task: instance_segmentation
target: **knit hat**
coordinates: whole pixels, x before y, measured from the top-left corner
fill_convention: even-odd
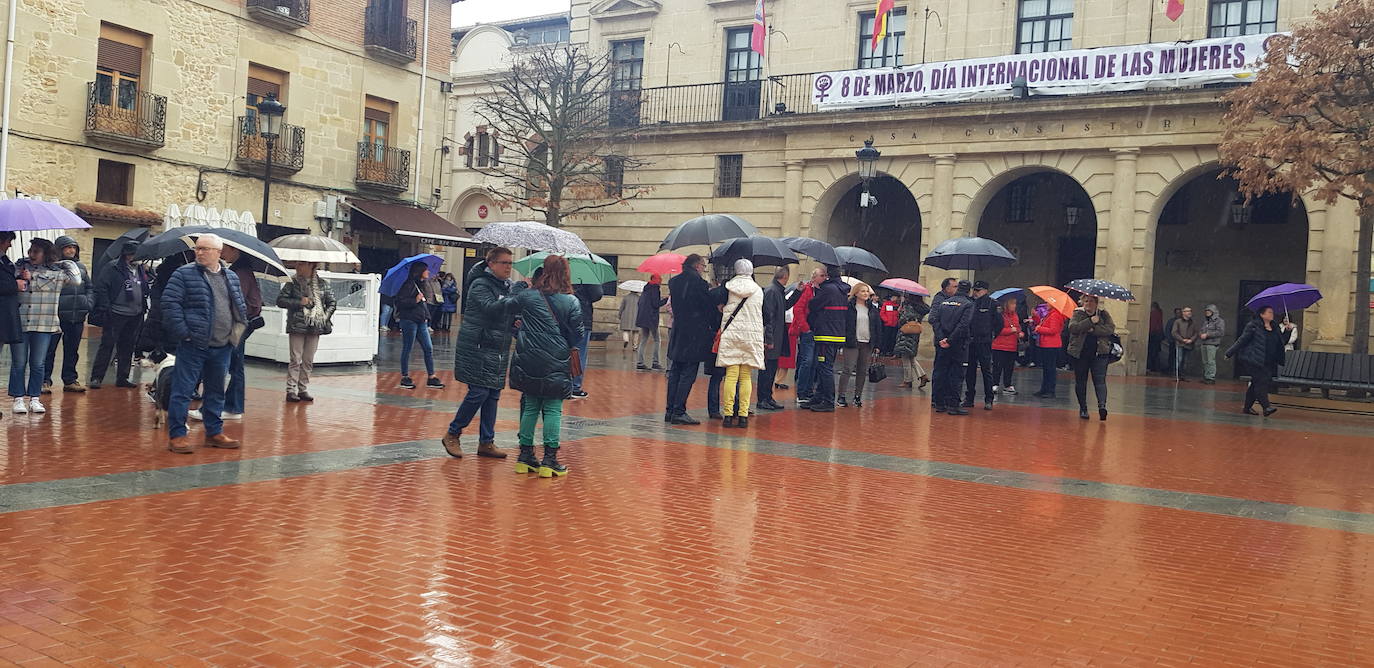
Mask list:
[[[752,276],[754,272],[754,265],[750,260],[741,258],[735,261],[734,266],[734,274],[737,276]]]

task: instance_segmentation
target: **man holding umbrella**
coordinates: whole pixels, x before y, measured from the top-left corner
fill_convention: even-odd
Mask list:
[[[794,291],[791,298],[786,297],[786,284],[790,276],[790,270],[785,264],[776,269],[773,280],[765,291],[762,312],[764,331],[765,355],[765,367],[758,375],[757,392],[758,396],[757,407],[763,410],[780,410],[784,407],[773,399],[774,382],[776,378],[780,358],[791,357],[790,340],[786,318],[786,310],[793,307],[801,297],[801,291]]]
[[[500,395],[505,386],[510,358],[511,332],[514,314],[519,308],[510,279],[513,263],[511,250],[497,246],[488,251],[484,260],[474,265],[468,274],[465,289],[467,295],[455,349],[455,379],[468,385],[468,391],[441,443],[451,457],[462,458],[460,439],[463,431],[480,411],[478,457],[505,458],[508,454],[496,448],[494,430]]]
[[[950,415],[968,415],[968,411],[960,406],[960,384],[964,378],[970,340],[970,328],[974,313],[974,303],[969,297],[971,286],[968,281],[957,281],[953,278],[946,278],[942,283],[942,295],[932,309],[927,321],[931,326],[936,347],[933,396],[936,412],[945,412]]]
[[[89,386],[92,390],[100,388],[113,354],[116,367],[116,386],[121,387],[134,387],[129,380],[136,337],[143,323],[150,293],[150,279],[142,267],[132,262],[139,243],[125,240],[117,258],[109,263],[106,268],[97,271],[97,279],[94,288],[94,306],[89,318],[92,325],[101,327],[101,341],[89,379]]]

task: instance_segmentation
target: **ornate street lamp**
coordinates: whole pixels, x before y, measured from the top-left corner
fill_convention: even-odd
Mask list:
[[[878,201],[869,193],[869,186],[872,179],[877,175],[877,162],[881,154],[878,150],[874,148],[872,138],[864,141],[864,147],[856,152],[856,159],[858,167],[858,173],[862,181],[862,190],[860,204],[860,234],[866,234],[867,230],[866,220],[868,209]]]
[[[282,119],[286,110],[285,106],[278,101],[275,93],[270,93],[256,105],[259,127],[259,133],[265,141],[265,178],[262,211],[261,225],[268,225],[269,215],[270,189],[272,176],[273,156],[276,141],[280,134]]]

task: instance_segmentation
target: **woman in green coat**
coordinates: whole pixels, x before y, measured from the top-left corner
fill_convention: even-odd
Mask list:
[[[511,387],[522,392],[518,440],[520,452],[516,465],[516,473],[536,473],[542,478],[567,475],[567,468],[557,461],[560,436],[563,401],[572,394],[571,351],[581,341],[584,331],[579,304],[573,296],[568,261],[560,256],[546,256],[542,269],[529,290],[521,291],[515,298],[519,308],[520,327],[511,364],[510,379]],[[535,459],[533,442],[535,426],[542,417],[544,452],[542,460]]]
[[[307,390],[320,335],[328,335],[332,330],[332,316],[336,309],[336,300],[327,282],[316,274],[316,263],[298,262],[295,267],[295,278],[283,284],[275,304],[286,311],[286,332],[289,337],[290,360],[288,368],[286,402],[310,402],[314,399]]]

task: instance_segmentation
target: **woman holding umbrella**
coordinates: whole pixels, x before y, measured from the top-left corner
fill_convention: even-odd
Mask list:
[[[408,275],[395,295],[395,307],[402,331],[402,347],[400,363],[401,378],[400,387],[407,389],[415,389],[415,383],[408,373],[411,354],[414,344],[418,342],[422,350],[428,378],[426,386],[432,389],[444,389],[444,385],[435,374],[432,342],[429,329],[430,310],[426,300],[425,282],[429,276],[430,270],[424,261],[417,260],[410,263],[406,270]]]
[[[276,302],[278,307],[286,310],[286,331],[289,337],[290,358],[286,387],[286,402],[312,402],[313,398],[308,392],[308,385],[320,336],[330,334],[332,330],[331,320],[336,308],[336,300],[327,282],[316,274],[316,262],[297,262],[295,278],[283,285]]]
[[[1224,354],[1228,358],[1237,357],[1251,378],[1246,394],[1243,412],[1250,415],[1259,415],[1254,410],[1254,403],[1259,402],[1266,418],[1278,410],[1270,405],[1269,395],[1277,368],[1285,364],[1286,358],[1284,339],[1279,326],[1274,323],[1274,310],[1272,306],[1265,305],[1258,308],[1258,318],[1250,321],[1242,334]]]
[[[1107,367],[1110,362],[1115,331],[1114,323],[1109,313],[1100,307],[1100,298],[1091,294],[1084,294],[1080,308],[1076,309],[1068,326],[1070,337],[1068,353],[1073,360],[1073,368],[1075,376],[1075,391],[1080,409],[1080,418],[1085,420],[1089,418],[1086,402],[1087,381],[1090,373],[1096,396],[1099,417],[1103,422],[1108,418],[1106,377]]]
[[[918,380],[921,390],[929,384],[929,376],[916,359],[923,321],[930,311],[924,297],[912,294],[904,294],[899,318],[898,329],[899,333],[894,348],[894,354],[902,361],[903,379],[902,387],[910,389]]]
[[[17,276],[24,284],[19,293],[19,316],[22,334],[20,343],[11,345],[11,365],[9,381],[9,395],[14,398],[14,413],[45,413],[46,409],[40,401],[44,371],[44,364],[51,336],[60,330],[58,313],[59,297],[64,286],[69,283],[80,283],[80,275],[69,261],[59,263],[58,251],[52,242],[44,239],[33,239],[27,257],[17,265]],[[27,384],[24,371],[27,367],[28,373]]]

